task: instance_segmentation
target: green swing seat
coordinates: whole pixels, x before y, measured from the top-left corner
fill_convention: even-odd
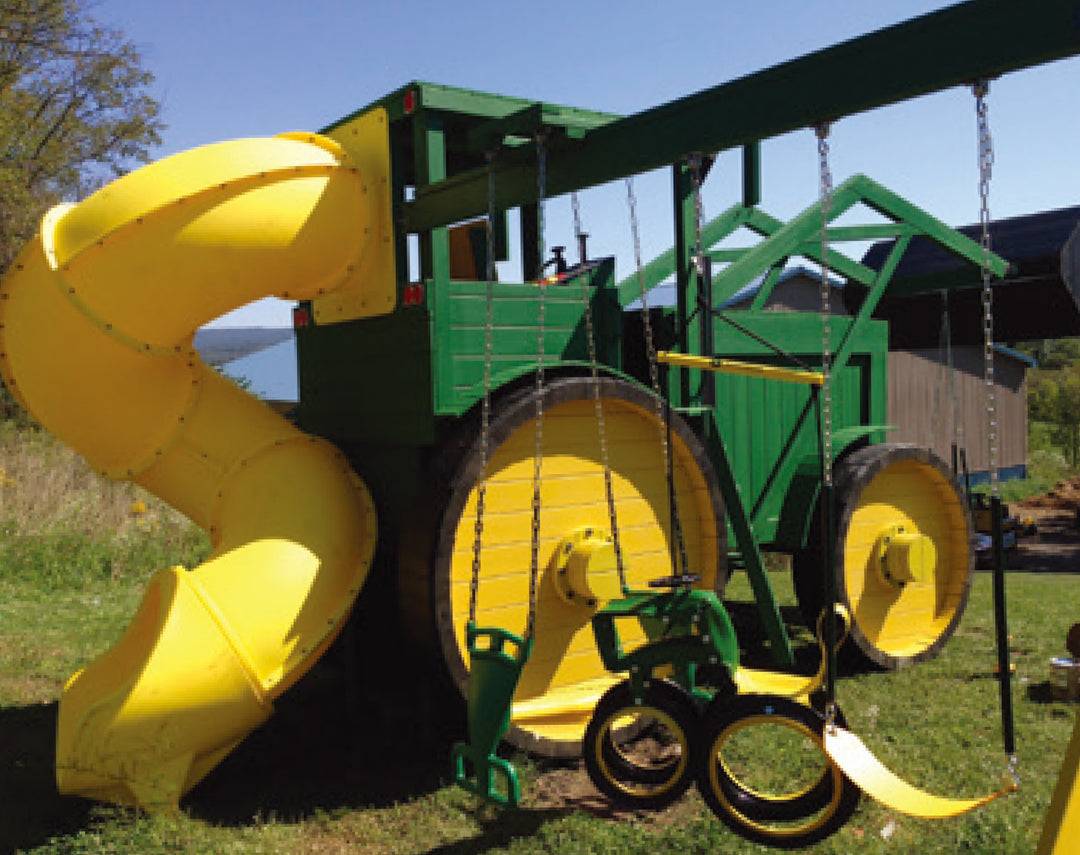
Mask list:
[[[496,749],[509,728],[513,699],[522,672],[531,652],[532,638],[525,639],[500,628],[479,628],[470,622],[466,627],[466,640],[470,658],[470,670],[467,703],[469,742],[458,742],[451,748],[455,784],[501,807],[516,807],[520,800],[520,789],[515,768],[511,763],[497,756]]]

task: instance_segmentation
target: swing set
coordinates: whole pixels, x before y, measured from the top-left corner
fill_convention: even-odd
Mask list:
[[[667,575],[630,582],[618,473],[610,462],[619,441],[608,434],[606,411],[622,392],[599,359],[591,275],[601,263],[587,259],[576,187],[570,187],[580,262],[571,269],[558,251],[549,263],[544,260],[544,204],[550,188],[549,142],[569,164],[575,156],[572,133],[557,138],[540,105],[486,129],[487,228],[483,372],[472,554],[465,639],[469,740],[453,747],[454,780],[490,802],[513,807],[521,797],[514,767],[496,752],[527,705],[516,701],[545,624],[538,620],[541,587],[547,582],[563,604],[585,610],[597,658],[610,677],[558,706],[557,715],[588,709],[580,746],[589,776],[602,793],[632,808],[660,809],[681,796],[694,782],[719,820],[744,837],[781,848],[805,846],[831,835],[852,815],[863,792],[900,813],[929,818],[952,817],[980,807],[1018,788],[1007,642],[994,366],[993,280],[1007,276],[1009,264],[991,251],[989,201],[992,155],[984,73],[1010,70],[998,56],[991,68],[972,58],[979,148],[981,242],[970,241],[861,175],[834,189],[829,164],[828,122],[806,122],[817,134],[821,190],[819,202],[786,225],[758,210],[758,143],[744,146],[744,202],[710,223],[703,223],[701,189],[712,159],[693,152],[722,146],[682,149],[675,168],[682,264],[675,263],[680,296],[673,347],[658,348],[648,296],[664,265],[642,265],[632,178],[625,178],[637,274],[618,288],[621,296],[637,285],[648,388],[635,401],[651,415],[665,493]],[[994,599],[1003,742],[1007,761],[1005,783],[981,798],[950,798],[926,792],[894,775],[847,726],[836,699],[836,651],[849,637],[870,659],[887,666],[930,658],[959,622],[970,578],[964,575],[957,600],[947,603],[945,629],[912,653],[909,638],[867,630],[861,608],[884,609],[928,582],[953,549],[970,568],[970,514],[956,474],[925,449],[875,443],[876,423],[834,426],[834,407],[851,394],[838,378],[865,345],[862,336],[904,253],[915,235],[927,235],[980,273],[987,433],[994,533]],[[484,561],[489,465],[495,440],[492,421],[496,326],[496,236],[505,179],[521,195],[522,145],[507,149],[507,139],[533,139],[535,220],[536,272],[554,263],[557,275],[535,282],[535,359],[532,390],[518,384],[515,407],[532,407],[533,439],[527,608],[522,636],[495,622],[480,624],[477,608],[491,561]],[[757,517],[767,490],[748,508],[733,459],[742,452],[726,438],[714,414],[734,385],[717,383],[717,376],[800,387],[804,403],[797,429],[814,438],[815,453],[780,460],[771,477],[812,483],[800,506],[807,509],[797,561],[817,569],[804,574],[799,604],[814,615],[821,666],[811,678],[790,673],[791,650],[762,566]],[[549,291],[579,289],[589,395],[592,399],[608,526],[578,526],[549,553],[543,537],[545,407],[564,399],[545,375],[546,307]],[[688,417],[715,467],[730,530],[729,558],[748,573],[778,671],[741,666],[738,639],[715,582],[704,584],[684,532],[676,446],[683,448]],[[762,283],[751,309],[762,310],[789,257],[803,254],[820,265],[819,359],[790,354],[762,333],[779,327],[751,314],[742,320],[713,307],[758,276]],[[780,727],[819,748],[821,768],[793,788],[765,794],[743,780],[725,754],[730,744],[754,727]],[[960,501],[902,513],[858,556],[859,574],[850,572],[852,521],[866,510],[876,477],[905,469],[956,492]],[[883,266],[875,272],[829,249],[833,242],[890,236],[896,241]],[[830,272],[838,272],[868,289],[853,320],[832,315]],[[1051,811],[1040,852],[1060,852],[1064,823],[1076,822],[1066,782]],[[721,326],[752,340],[756,360],[722,356],[715,335]],[[831,222],[860,203],[887,218],[889,225],[838,228]],[[762,242],[751,250],[708,250],[743,225],[761,234]],[[998,4],[973,1],[956,8],[966,14],[1011,15]],[[947,517],[968,545],[951,543],[927,517]],[[873,576],[879,602],[853,585],[858,574]],[[918,94],[915,88],[877,95],[874,105]],[[1049,46],[1040,43],[1038,55],[1009,60],[1019,67],[1046,57]],[[926,83],[923,92],[958,82],[954,73]],[[1046,2],[1031,16],[1052,18],[1061,4]],[[556,173],[555,186],[565,190],[569,166]],[[715,281],[711,263],[728,262]],[[1061,780],[1075,780],[1076,769],[1064,768]]]

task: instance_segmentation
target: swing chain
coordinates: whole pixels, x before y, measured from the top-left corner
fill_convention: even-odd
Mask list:
[[[631,233],[634,251],[636,272],[642,306],[642,315],[651,386],[654,394],[658,415],[662,416],[660,412],[660,388],[654,336],[644,280],[644,268],[641,251],[641,245],[637,212],[637,202],[632,177],[624,178],[629,208]],[[665,447],[666,454],[666,439],[664,439]]]
[[[702,231],[704,220],[704,212],[701,188],[701,175],[703,159],[700,154],[694,154],[688,160],[691,178],[692,192],[694,204],[694,231],[695,235],[694,258],[699,281],[704,277],[706,260],[704,254]],[[712,306],[708,306],[708,311],[712,311]]]
[[[587,277],[581,276],[581,292],[590,365],[591,383],[595,409],[607,507],[618,580],[622,591],[628,588],[621,545],[612,477],[609,460],[604,410],[602,402],[594,322]],[[584,247],[579,198],[577,192],[573,190],[571,197],[574,233],[580,247]],[[580,261],[583,265],[586,260],[583,252]]]
[[[546,185],[546,160],[545,133],[539,132],[535,139],[537,159],[537,269],[541,271],[541,279],[538,286],[537,329],[537,363],[535,389],[535,441],[534,456],[528,614],[525,635],[525,639],[532,639],[534,632],[537,607],[539,569],[539,550],[541,511],[541,474],[543,458],[543,427],[544,407],[543,400],[545,377],[545,329],[546,287],[542,278],[544,259],[544,216]]]
[[[829,158],[830,152],[829,143],[830,123],[820,123],[815,129],[818,145],[821,221],[820,239],[821,269],[820,289],[822,324],[822,365],[823,383],[821,388],[822,450],[823,478],[826,486],[831,486],[833,449],[832,424],[831,351],[831,309],[828,264],[828,242],[827,231],[832,209],[833,182]]]
[[[485,155],[488,168],[488,211],[485,308],[483,386],[483,393],[481,409],[480,472],[477,494],[476,518],[474,532],[473,557],[469,593],[468,622],[475,625],[477,612],[487,479],[487,471],[490,437],[491,389],[491,370],[493,350],[493,295],[495,274],[494,245],[495,162],[498,151],[491,149]]]
[[[988,117],[988,106],[986,98],[989,91],[989,80],[979,80],[973,87],[976,104],[977,125],[981,239],[983,254],[982,277],[982,293],[984,348],[984,375],[986,391],[986,406],[988,433],[988,463],[991,495],[996,497],[998,493],[998,424],[997,417],[994,356],[994,322],[990,262],[991,249],[989,196],[994,158],[993,146]]]
[[[682,574],[689,574],[688,562],[682,532],[677,503],[674,499],[674,477],[669,435],[670,422],[660,385],[654,334],[646,292],[636,197],[632,177],[628,175],[625,179],[636,271],[642,310],[643,325],[646,343],[646,352],[662,455],[665,462],[665,470],[670,486],[673,535],[678,549],[677,559],[682,562]],[[673,566],[673,577],[679,575],[678,568]],[[672,555],[674,566],[677,556]]]

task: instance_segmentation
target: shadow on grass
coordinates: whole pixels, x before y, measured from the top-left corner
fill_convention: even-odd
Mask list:
[[[190,815],[216,824],[246,826],[257,816],[272,816],[288,822],[333,809],[386,806],[434,791],[448,781],[450,745],[466,731],[460,701],[448,700],[436,681],[402,667],[391,684],[389,674],[361,684],[347,678],[341,659],[330,656],[277,701],[274,717],[244,741],[183,800],[182,806]],[[58,794],[53,773],[58,703],[0,708],[0,855],[43,845],[53,838],[74,834],[94,824],[95,802]]]
[[[426,855],[481,855],[497,848],[508,849],[517,840],[534,838],[541,828],[546,824],[568,815],[574,811],[569,808],[527,809],[519,808],[512,811],[497,815],[492,819],[482,823],[483,832],[479,835],[439,846],[429,851]]]
[[[256,816],[274,816],[284,821],[298,820],[316,812],[347,808],[388,806],[435,790],[447,783],[451,743],[467,732],[460,700],[449,697],[445,688],[421,668],[410,675],[408,666],[401,663],[395,674],[372,675],[369,671],[362,682],[346,677],[353,669],[332,660],[320,664],[277,702],[273,718],[242,742],[181,804],[191,815],[219,824],[246,825]]]
[[[54,770],[54,750],[57,715],[57,703],[0,708],[0,854],[42,845],[54,837],[78,831],[86,825],[92,806],[85,800],[60,796],[56,788]]]

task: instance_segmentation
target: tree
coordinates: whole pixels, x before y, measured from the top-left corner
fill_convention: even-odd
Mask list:
[[[160,142],[159,104],[147,93],[154,76],[142,67],[139,51],[118,31],[101,26],[88,15],[88,0],[4,0],[0,7],[0,272],[6,269],[25,241],[32,236],[44,211],[60,201],[76,201],[134,164],[148,160],[151,148]]]
[[[160,142],[159,104],[147,93],[154,77],[142,67],[140,53],[120,32],[99,25],[88,15],[87,0],[1,0],[0,5],[0,276],[4,273],[26,241],[33,236],[44,211],[62,201],[76,201],[136,163],[148,161],[151,148]],[[0,419],[24,416],[7,389],[0,383]]]
[[[1070,465],[1077,466],[1080,462],[1080,368],[1073,364],[1057,369],[1041,371],[1030,380],[1028,401],[1029,415],[1032,420],[1049,423],[1052,441],[1063,448]]]

